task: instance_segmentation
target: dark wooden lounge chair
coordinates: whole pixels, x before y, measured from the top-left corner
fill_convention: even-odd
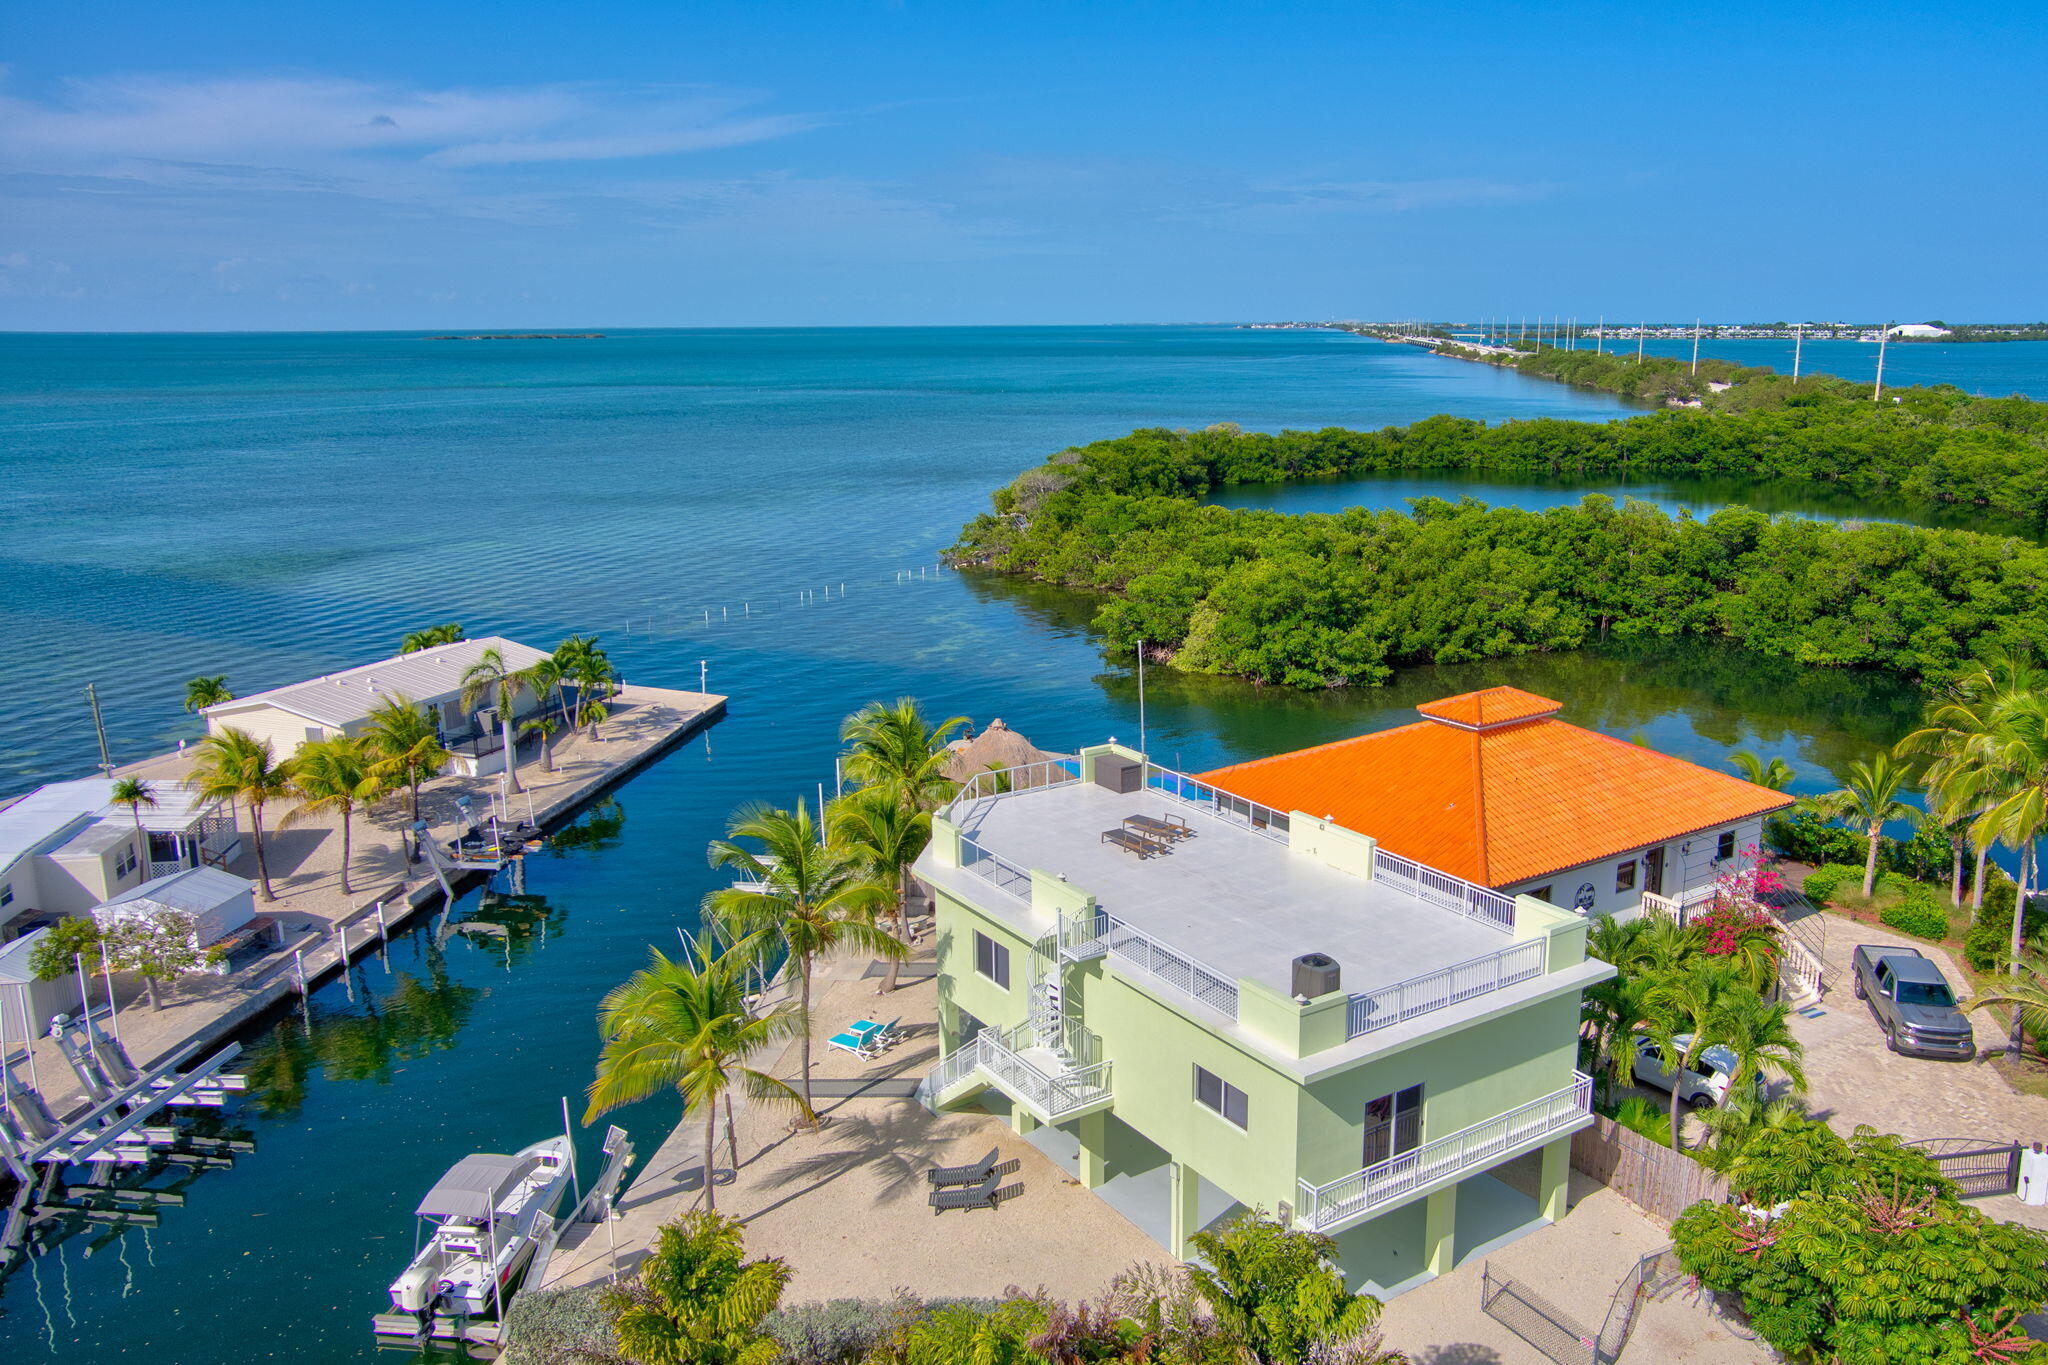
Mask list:
[[[927,1174],[929,1183],[938,1187],[976,1185],[981,1184],[993,1176],[1007,1175],[1019,1169],[1019,1162],[1015,1159],[1001,1162],[999,1149],[992,1149],[981,1161],[958,1166],[929,1168]]]
[[[1184,820],[1170,815],[1163,818],[1140,814],[1125,817],[1124,824],[1144,836],[1156,840],[1173,841],[1189,837],[1194,833]]]
[[[969,1210],[981,1208],[995,1209],[1002,1202],[1022,1192],[1022,1184],[1004,1187],[1000,1185],[1001,1175],[991,1174],[986,1180],[972,1187],[932,1190],[927,1200],[933,1208],[935,1216],[951,1209]]]
[[[1154,842],[1142,836],[1122,828],[1102,831],[1100,842],[1112,844],[1135,854],[1141,858],[1151,857],[1158,847]]]

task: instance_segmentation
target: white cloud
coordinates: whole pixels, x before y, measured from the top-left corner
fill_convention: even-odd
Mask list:
[[[193,80],[140,76],[69,82],[56,98],[39,101],[0,93],[0,155],[35,170],[86,171],[139,162],[207,164],[221,174],[230,166],[324,170],[367,162],[457,167],[545,160],[602,160],[673,155],[788,136],[820,124],[813,116],[742,114],[748,99],[731,94],[577,86],[423,90],[320,77],[251,77]]]

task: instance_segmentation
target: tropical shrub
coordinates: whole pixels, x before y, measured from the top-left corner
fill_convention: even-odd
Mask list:
[[[1348,1291],[1334,1263],[1336,1242],[1328,1236],[1291,1230],[1255,1210],[1217,1231],[1200,1233],[1189,1240],[1203,1263],[1191,1263],[1186,1271],[1196,1293],[1208,1304],[1225,1336],[1261,1365],[1302,1365],[1312,1347],[1353,1339],[1373,1328],[1382,1307],[1376,1298]]]
[[[762,1321],[775,1309],[792,1272],[779,1257],[745,1262],[741,1222],[707,1210],[693,1210],[659,1229],[654,1247],[636,1276],[602,1292],[599,1303],[610,1314],[620,1353],[640,1365],[771,1365],[781,1351],[776,1341],[762,1330]]]
[[[1955,848],[1948,834],[1933,822],[1923,822],[1916,828],[1912,838],[1902,841],[1886,838],[1881,846],[1880,863],[1886,869],[1919,882],[1948,886],[1952,875]]]
[[[1978,971],[1990,971],[2004,964],[2009,956],[2013,909],[2018,895],[2014,883],[2002,876],[1987,884],[1985,899],[1964,938],[1964,955],[1970,967]],[[2021,929],[2024,940],[2048,930],[2048,898],[2033,897]]]
[[[1797,810],[1789,816],[1773,816],[1765,824],[1766,843],[1787,858],[1819,867],[1826,864],[1848,864],[1860,868],[1867,853],[1867,841],[1861,834],[1826,820],[1811,811]]]
[[[1860,888],[1863,866],[1843,863],[1825,863],[1807,876],[1802,883],[1802,893],[1811,901],[1822,906],[1829,903],[1845,885]]]
[[[2048,1359],[2048,1349],[2029,1342],[2016,1323],[2048,1297],[2048,1236],[2018,1225],[1998,1222],[1962,1204],[1925,1153],[1864,1127],[1846,1144],[1817,1124],[1756,1136],[1733,1173],[1749,1204],[1696,1204],[1673,1225],[1674,1244],[1685,1269],[1711,1290],[1739,1295],[1754,1327],[1773,1346],[1790,1359],[1855,1361],[1862,1365],[1975,1365]]]
[[[1613,1117],[1618,1124],[1661,1146],[1669,1147],[1667,1117],[1663,1109],[1650,1099],[1638,1095],[1624,1098],[1616,1108]]]
[[[1902,898],[1880,912],[1881,923],[1905,933],[1935,941],[1946,939],[1950,926],[1948,914],[1938,894],[1928,884],[1898,879],[1893,888],[1902,892]],[[1888,874],[1888,881],[1895,874]]]
[[[943,1308],[960,1307],[983,1314],[992,1311],[999,1301],[992,1299],[923,1300],[904,1289],[891,1300],[842,1299],[786,1305],[768,1316],[761,1326],[781,1346],[780,1365],[857,1365],[884,1343],[906,1332],[912,1323]]]
[[[553,1365],[557,1362],[576,1362],[580,1365],[626,1365],[625,1358],[619,1354],[610,1316],[599,1301],[607,1286],[595,1284],[557,1290],[526,1291],[516,1295],[506,1309],[506,1331],[512,1345],[501,1357],[501,1365]]]

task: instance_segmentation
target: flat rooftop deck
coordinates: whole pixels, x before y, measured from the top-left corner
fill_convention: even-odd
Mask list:
[[[1512,936],[1325,864],[1278,842],[1154,790],[1120,796],[1090,782],[957,802],[949,816],[976,845],[1019,867],[1063,875],[1107,911],[1228,976],[1246,976],[1288,993],[1293,958],[1314,950],[1339,962],[1344,990],[1359,991],[1405,979],[1508,947]],[[1196,833],[1145,860],[1101,840],[1100,834],[1136,814],[1182,816]]]

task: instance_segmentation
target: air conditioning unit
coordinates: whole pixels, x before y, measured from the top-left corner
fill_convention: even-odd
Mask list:
[[[1339,964],[1332,958],[1323,953],[1309,953],[1297,957],[1292,964],[1292,995],[1312,999],[1338,991],[1341,977]]]

